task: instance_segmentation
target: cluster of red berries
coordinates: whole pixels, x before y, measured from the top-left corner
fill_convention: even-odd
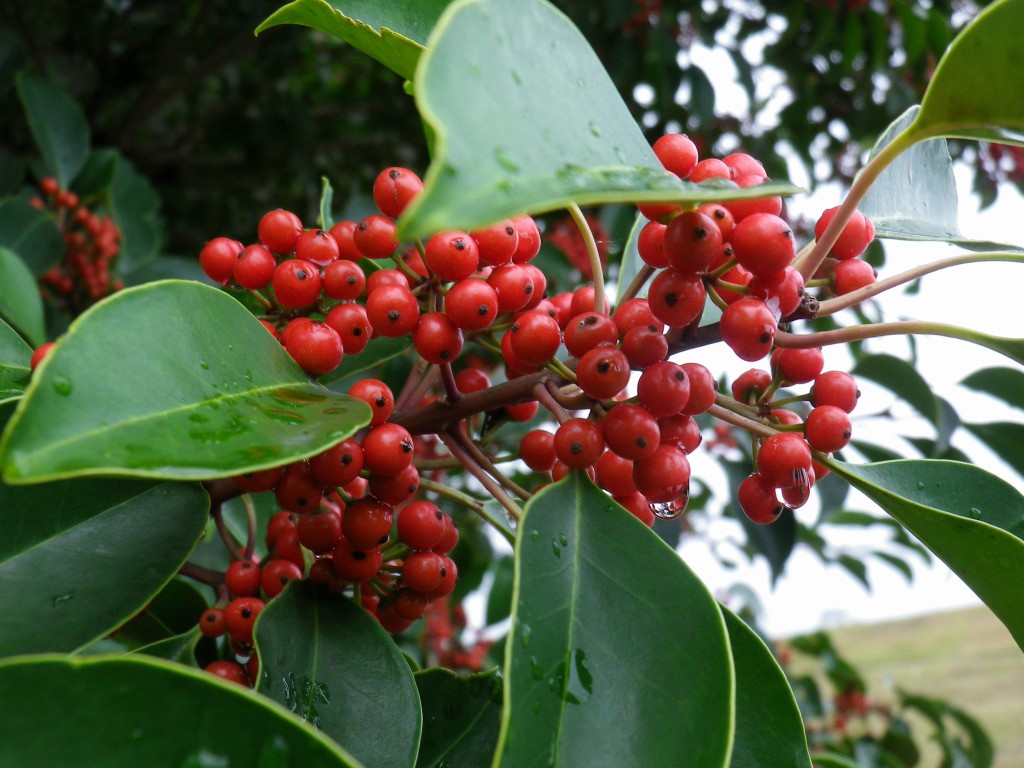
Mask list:
[[[62,261],[45,272],[40,280],[43,295],[77,313],[124,286],[121,280],[110,278],[111,264],[120,251],[120,231],[111,218],[95,213],[80,203],[79,196],[72,191],[60,188],[57,178],[47,177],[40,181],[41,196],[32,198],[31,203],[37,208],[52,213],[65,242],[65,253]]]

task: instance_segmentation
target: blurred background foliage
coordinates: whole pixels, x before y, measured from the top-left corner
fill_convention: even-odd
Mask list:
[[[154,186],[162,201],[167,253],[193,256],[207,239],[222,234],[248,241],[257,215],[271,207],[286,207],[314,220],[322,175],[333,181],[338,209],[368,187],[379,168],[404,163],[422,172],[428,163],[419,118],[400,78],[348,45],[301,27],[277,27],[256,38],[252,30],[280,4],[274,0],[182,0],[172,3],[149,0],[48,0],[37,3],[7,3],[0,10],[0,135],[4,136],[0,167],[0,192],[7,194],[33,175],[20,159],[32,154],[32,140],[13,86],[15,71],[28,71],[66,89],[82,106],[92,130],[92,146],[116,148]],[[799,158],[812,184],[849,181],[863,153],[892,119],[919,100],[933,67],[952,37],[985,4],[963,0],[710,0],[682,2],[655,0],[556,0],[594,46],[651,141],[668,130],[687,132],[709,153],[723,154],[741,147],[764,161],[774,177],[789,177],[785,156]],[[953,149],[976,170],[976,189],[987,203],[995,197],[997,180],[1021,181],[1017,155],[1005,148]],[[731,79],[745,96],[723,104],[721,84]]]

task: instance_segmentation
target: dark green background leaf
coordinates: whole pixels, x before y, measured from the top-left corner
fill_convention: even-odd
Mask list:
[[[505,705],[497,765],[507,767],[535,765],[640,766],[644,768],[722,766],[728,758],[733,729],[734,678],[725,626],[716,602],[684,562],[651,531],[592,484],[581,472],[573,472],[565,479],[542,490],[527,506],[517,545],[514,623],[507,643]]]
[[[22,487],[0,484],[0,510],[3,514],[5,534],[0,540],[0,590],[4,595],[5,621],[0,623],[0,655],[75,650],[130,619],[171,579],[192,550],[206,523],[209,499],[200,486],[120,480],[91,479]]]
[[[64,253],[65,245],[61,235],[50,215],[33,207],[26,198],[16,197],[0,202],[0,245],[14,251],[23,257],[33,274],[40,276],[50,267],[59,262]]]
[[[360,401],[330,392],[309,380],[278,343],[237,301],[219,290],[196,283],[168,280],[122,291],[81,315],[37,372],[0,446],[8,481],[23,482],[105,472],[150,477],[189,479],[221,477],[278,465],[313,454],[349,436],[369,420],[369,408]]]
[[[6,323],[0,320],[0,402],[20,396],[27,384],[30,372],[30,362],[32,350],[19,335]]]
[[[448,669],[430,669],[415,673],[415,678],[423,708],[423,736],[415,768],[476,768],[489,765],[497,743],[501,719],[502,689],[500,675],[495,671],[468,676],[457,676]]]
[[[999,367],[991,367],[975,371],[963,379],[960,384],[971,389],[991,395],[1016,408],[1024,408],[1024,373],[1018,369]]]
[[[167,662],[139,656],[67,658],[31,656],[0,662],[0,699],[16,703],[0,719],[0,763],[7,768],[36,768],[40,766],[74,766],[78,768],[108,768],[115,765],[154,768],[191,768],[232,765],[262,768],[293,766],[322,766],[326,768],[361,768],[339,746],[262,697],[212,675]],[[237,729],[244,723],[244,734]]]
[[[805,727],[787,678],[763,640],[737,616],[723,606],[722,611],[728,631],[736,675],[736,730],[730,766],[737,768],[789,768],[810,767]]]
[[[49,172],[56,176],[62,187],[69,187],[73,179],[85,163],[89,153],[89,127],[82,109],[72,97],[46,80],[22,73],[16,79],[18,92],[31,131]]]
[[[18,253],[0,246],[0,314],[35,346],[39,346],[46,340],[46,336],[42,301],[33,275]]]
[[[1024,476],[1024,424],[1016,422],[996,422],[980,424],[964,423],[964,427],[985,444],[1020,475]]]
[[[854,376],[869,379],[888,389],[911,406],[938,428],[939,412],[939,403],[929,384],[911,364],[895,356],[884,354],[874,354],[860,358],[850,372]]]
[[[965,581],[1007,627],[1019,645],[1024,649],[1024,603],[1019,599],[1024,587],[1024,497],[1005,481],[975,466],[948,461],[902,460],[864,465],[830,462],[832,469],[874,501],[903,525]]]
[[[325,732],[358,759],[375,768],[395,768],[414,765],[420,738],[422,718],[416,686],[412,673],[401,652],[380,624],[361,608],[342,595],[316,591],[303,582],[294,582],[268,605],[257,621],[255,637],[261,668],[258,690]]]

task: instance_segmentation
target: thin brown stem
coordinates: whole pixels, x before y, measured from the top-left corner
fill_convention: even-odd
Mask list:
[[[552,415],[560,425],[569,420],[571,416],[554,395],[545,382],[536,385],[533,390],[533,393],[540,404],[544,406]]]
[[[462,464],[465,469],[478,480],[491,495],[505,510],[513,521],[518,522],[522,516],[522,510],[494,478],[487,474],[467,451],[462,447],[453,431],[450,429],[443,432],[438,432],[438,436],[450,451]]]
[[[461,429],[457,427],[450,431],[464,448],[484,470],[500,483],[506,489],[525,501],[532,497],[531,493],[527,491],[507,477],[498,468]]]

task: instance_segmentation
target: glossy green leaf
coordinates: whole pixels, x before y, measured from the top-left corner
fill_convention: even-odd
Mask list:
[[[1024,52],[1020,47],[1019,30],[1024,27],[1024,2],[1020,0],[998,0],[987,7],[957,36],[940,61],[924,95],[920,111],[912,129],[916,133],[931,136],[941,136],[1007,143],[1024,144],[1024,111],[1019,109],[1019,96],[1024,90]]]
[[[40,346],[46,339],[43,306],[35,278],[18,253],[0,246],[0,315],[27,338],[34,346]]]
[[[208,607],[207,599],[201,595],[191,582],[178,577],[168,582],[152,600],[136,615],[118,630],[116,637],[123,643],[139,648],[197,630],[200,616]]]
[[[1010,466],[1019,474],[1024,476],[1024,424],[1017,422],[965,423],[963,426],[986,445],[998,456]]]
[[[421,733],[420,703],[411,670],[390,636],[369,614],[342,595],[317,591],[303,582],[294,582],[268,605],[257,621],[255,638],[262,669],[257,690],[313,724],[369,766],[383,768],[414,765]]]
[[[64,91],[47,81],[34,76],[22,73],[16,79],[18,93],[33,137],[46,165],[47,170],[55,176],[63,187],[68,187],[86,161],[90,147],[89,127],[83,111],[77,102]]]
[[[1016,408],[1024,408],[1024,372],[1018,369],[999,367],[990,367],[974,371],[961,381],[960,385],[995,397]]]
[[[407,337],[396,338],[378,337],[371,340],[360,354],[345,356],[338,368],[319,379],[323,383],[330,386],[337,391],[342,390],[336,385],[340,382],[355,382],[357,374],[368,371],[406,352],[412,348],[411,339]],[[343,387],[347,390],[348,386]]]
[[[407,80],[412,80],[419,59],[429,34],[442,12],[452,0],[387,0],[295,0],[274,13],[256,29],[258,34],[271,27],[283,24],[296,24],[316,28],[343,40],[380,62]]]
[[[415,678],[423,708],[423,736],[415,768],[475,768],[486,766],[492,758],[497,743],[501,719],[502,693],[501,676],[495,671],[468,676],[457,676],[448,669],[430,669],[415,673]]]
[[[907,562],[900,558],[886,552],[874,551],[872,556],[881,560],[900,572],[906,580],[908,584],[912,584],[914,576],[912,569]]]
[[[877,237],[904,240],[949,242],[974,251],[1017,250],[1015,246],[966,238],[958,227],[958,195],[951,157],[945,139],[936,138],[914,144],[903,150],[882,172],[872,185],[857,208],[872,221]],[[889,126],[872,149],[872,158],[895,140],[906,141],[904,134],[914,123],[920,109],[916,106],[909,109]]]
[[[218,289],[195,283],[166,280],[122,291],[81,315],[36,373],[0,446],[7,481],[25,482],[100,473],[179,479],[215,478],[276,466],[316,453],[345,438],[370,421],[367,404],[332,392],[309,380],[278,343],[239,303]]]
[[[162,223],[159,216],[160,199],[153,185],[135,169],[131,162],[120,153],[116,153],[116,161],[107,197],[111,215],[118,227],[121,235],[119,252],[116,263],[118,270],[123,272],[136,269],[154,259],[162,247],[163,236]]]
[[[539,213],[563,207],[571,201],[584,204],[662,200],[702,201],[792,193],[791,185],[771,183],[755,189],[739,190],[731,183],[699,186],[684,182],[664,171],[598,58],[571,21],[544,0],[470,0],[454,3],[439,19],[415,74],[416,105],[436,136],[435,158],[426,175],[424,191],[398,221],[403,238],[421,237],[444,228],[472,229],[520,212]]]
[[[744,622],[729,610],[722,607],[735,666],[736,682],[736,729],[730,766],[737,768],[811,767],[804,724],[786,676],[764,641]]]
[[[514,562],[512,557],[501,557],[494,560],[490,569],[493,577],[488,595],[485,617],[485,623],[489,626],[502,622],[510,616],[514,583]]]
[[[720,610],[706,588],[678,556],[651,531],[602,492],[578,471],[541,491],[527,504],[517,543],[513,624],[506,648],[504,716],[495,766],[595,765],[679,768],[728,765],[733,732],[734,676],[727,635]]]
[[[332,185],[327,177],[323,176],[321,179],[321,193],[317,223],[320,229],[329,231],[334,224],[333,209],[333,201],[334,193]]]
[[[830,462],[832,469],[870,498],[904,526],[963,579],[1007,627],[1017,642],[1024,648],[1024,605],[1019,598],[1024,586],[1024,497],[1005,481],[975,466],[947,461],[902,460],[863,465]]]
[[[638,249],[638,242],[639,234],[646,224],[648,220],[638,213],[629,234],[621,259],[617,280],[618,302],[621,302],[621,297],[626,289],[643,268],[647,266],[640,256]],[[634,294],[638,297],[646,298],[649,282]]]
[[[154,768],[208,768],[216,766],[359,768],[360,764],[327,738],[271,702],[238,685],[187,667],[143,656],[115,657],[62,657],[32,656],[0,662],[0,699],[15,702],[0,720],[0,763],[7,768],[36,768],[40,766],[74,766],[78,768],[108,768],[115,765]]]
[[[0,320],[0,403],[22,396],[30,375],[30,361],[33,350],[29,347],[18,333],[6,323]]]
[[[928,382],[921,376],[913,365],[895,356],[884,354],[875,354],[860,358],[850,373],[856,377],[868,379],[888,389],[910,405],[938,428],[939,414],[939,402]]]
[[[90,479],[21,487],[0,484],[0,506],[6,534],[0,540],[0,590],[4,595],[5,621],[0,623],[0,656],[45,651],[70,652],[113,630],[136,614],[169,582],[190,553],[205,526],[210,499],[198,485],[100,479]]]
[[[42,275],[47,269],[60,261],[64,254],[65,246],[62,236],[50,214],[33,207],[26,198],[16,197],[0,202],[0,246],[8,248],[21,255],[35,276]]]

